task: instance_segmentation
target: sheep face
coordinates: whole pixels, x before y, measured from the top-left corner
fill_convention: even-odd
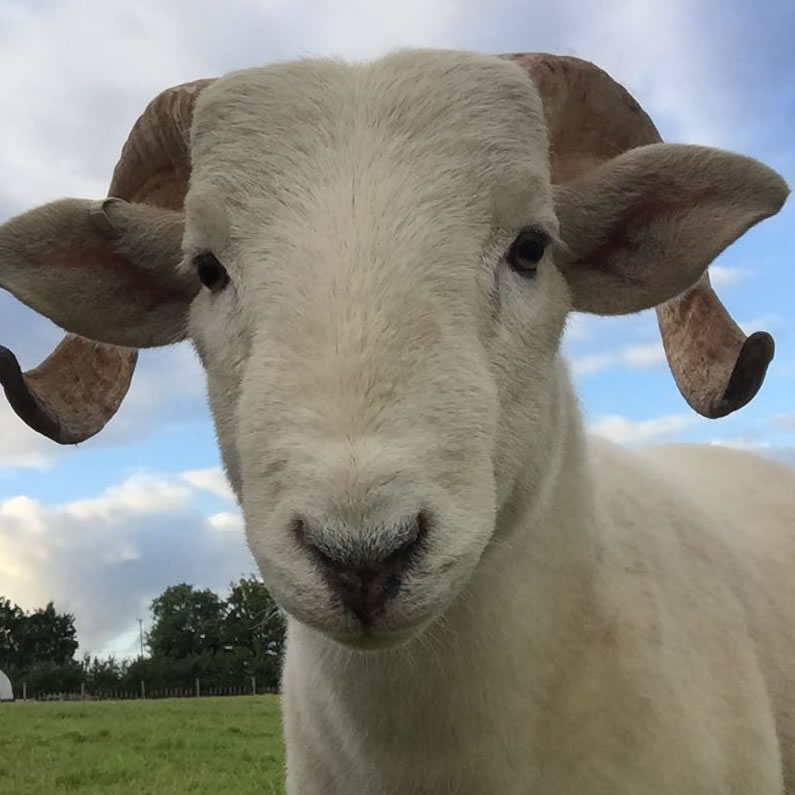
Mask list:
[[[205,91],[196,109],[192,141],[193,175],[186,203],[185,268],[196,267],[210,251],[228,274],[228,284],[212,261],[217,279],[192,302],[190,333],[207,371],[210,399],[227,472],[243,507],[250,547],[275,597],[294,617],[346,643],[369,646],[401,641],[432,621],[463,588],[494,530],[496,513],[527,456],[544,457],[545,425],[558,342],[569,305],[566,283],[554,264],[551,243],[536,266],[529,260],[556,236],[542,104],[532,83],[515,64],[487,57],[399,54],[365,67],[309,61],[229,75]],[[528,247],[507,254],[524,229]]]

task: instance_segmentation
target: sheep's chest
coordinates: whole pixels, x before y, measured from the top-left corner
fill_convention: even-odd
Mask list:
[[[660,792],[746,793],[751,780],[757,793],[781,793],[780,762],[770,715],[736,707],[748,719],[736,726],[725,720],[725,690],[711,687],[709,679],[698,680],[695,694],[686,655],[661,666],[653,657],[630,668],[599,655],[580,660],[577,676],[569,677],[564,688],[541,687],[541,670],[534,677],[520,676],[526,654],[494,655],[473,643],[465,665],[452,664],[459,656],[406,656],[405,665],[381,665],[381,656],[362,655],[336,659],[324,649],[302,645],[297,631],[288,643],[283,688],[283,706],[288,768],[288,795],[495,795],[532,795],[539,792],[562,795],[656,795]],[[729,755],[714,752],[715,743],[734,752]],[[637,667],[645,672],[639,680],[631,674]],[[652,692],[667,696],[650,700]]]
[[[466,793],[470,795],[492,795],[497,792],[507,795],[526,793],[535,771],[532,749],[525,746],[523,754],[518,742],[507,743],[502,740],[503,734],[493,723],[477,726],[467,723],[464,716],[458,715],[447,723],[429,715],[407,727],[397,715],[390,731],[379,720],[369,725],[340,720],[331,713],[313,706],[313,721],[294,725],[287,708],[285,721],[288,735],[289,795],[348,795],[353,792],[362,795],[438,795],[442,793]]]
[[[428,670],[425,677],[409,665],[405,673],[392,671],[390,678],[381,678],[374,666],[360,676],[330,677],[318,657],[298,655],[294,646],[288,650],[283,688],[284,716],[288,755],[288,795],[350,795],[393,795],[456,793],[474,795],[526,793],[538,769],[527,719],[527,694],[501,692],[497,682],[484,677],[478,687],[459,681],[451,670],[445,682]]]

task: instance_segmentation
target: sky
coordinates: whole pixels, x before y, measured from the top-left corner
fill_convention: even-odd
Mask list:
[[[64,196],[103,197],[126,133],[149,100],[166,86],[235,69],[303,56],[376,57],[398,47],[429,46],[490,52],[539,51],[580,56],[596,63],[625,85],[649,112],[666,140],[722,147],[763,159],[795,187],[795,5],[789,0],[556,0],[402,0],[398,3],[358,0],[226,0],[222,8],[205,0],[139,0],[135,5],[93,0],[0,0],[0,176],[0,221],[38,204]],[[149,602],[169,584],[184,581],[223,592],[231,579],[257,571],[246,545],[239,513],[223,475],[204,393],[205,377],[189,345],[142,352],[130,394],[104,432],[77,447],[61,447],[35,434],[15,417],[0,393],[0,593],[29,610],[54,599],[57,608],[75,613],[81,652],[135,654],[139,617],[147,620]],[[761,224],[724,252],[712,266],[713,283],[731,312],[746,330],[764,329],[774,334],[778,350],[760,394],[742,411],[716,422],[698,417],[681,398],[665,362],[654,315],[650,311],[622,319],[575,315],[564,344],[590,428],[626,445],[681,440],[745,446],[795,462],[795,316],[791,307],[795,280],[795,198],[776,217]],[[15,350],[24,368],[35,366],[61,339],[61,331],[0,290],[0,342]]]

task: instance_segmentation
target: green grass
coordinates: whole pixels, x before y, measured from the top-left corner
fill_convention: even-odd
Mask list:
[[[283,754],[278,697],[272,696],[108,702],[22,703],[0,705],[0,792],[4,795],[100,795],[162,795],[185,793],[196,795],[227,793],[238,795],[274,795],[283,793]]]

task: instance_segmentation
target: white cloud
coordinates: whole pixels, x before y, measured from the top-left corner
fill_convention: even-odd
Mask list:
[[[755,275],[752,270],[730,266],[712,265],[709,269],[709,274],[712,285],[717,288],[739,283],[745,281]]]
[[[658,417],[650,420],[635,421],[619,415],[607,415],[594,422],[590,426],[590,431],[618,443],[634,443],[643,442],[677,433],[693,425],[698,420],[694,415],[686,414],[677,414]]]
[[[75,501],[63,505],[59,509],[63,514],[84,521],[99,521],[110,524],[120,518],[142,515],[173,512],[182,508],[190,502],[193,495],[188,485],[169,479],[143,473],[131,476],[121,484],[112,486],[99,496]]]
[[[595,354],[570,357],[570,364],[572,371],[576,375],[590,375],[611,368],[621,366],[631,368],[645,368],[655,366],[666,361],[665,353],[661,342],[654,343],[625,346],[616,350]]]
[[[785,414],[774,416],[769,422],[771,428],[784,431],[795,431],[795,413]]]
[[[193,470],[183,473],[182,477],[192,486],[197,489],[208,491],[226,500],[235,500],[235,496],[223,470],[217,467],[198,470]]]
[[[4,469],[27,468],[46,470],[50,468],[55,460],[56,450],[54,444],[44,437],[33,431],[18,418],[0,390],[0,460],[0,472]]]
[[[741,450],[756,451],[763,451],[771,449],[772,445],[768,442],[753,439],[744,437],[731,438],[715,439],[709,443],[713,446],[723,446]]]
[[[135,628],[137,617],[147,614],[149,602],[168,585],[185,581],[222,591],[234,578],[257,568],[246,546],[241,517],[231,511],[204,517],[196,507],[197,490],[190,482],[194,475],[162,476],[150,473],[139,473],[91,498],[50,505],[23,495],[0,501],[0,579],[3,595],[30,610],[53,599],[59,609],[75,613],[81,650],[97,651],[113,647],[114,640]]]
[[[244,523],[241,515],[237,513],[224,512],[220,512],[210,516],[207,521],[214,529],[220,532],[244,533]]]

